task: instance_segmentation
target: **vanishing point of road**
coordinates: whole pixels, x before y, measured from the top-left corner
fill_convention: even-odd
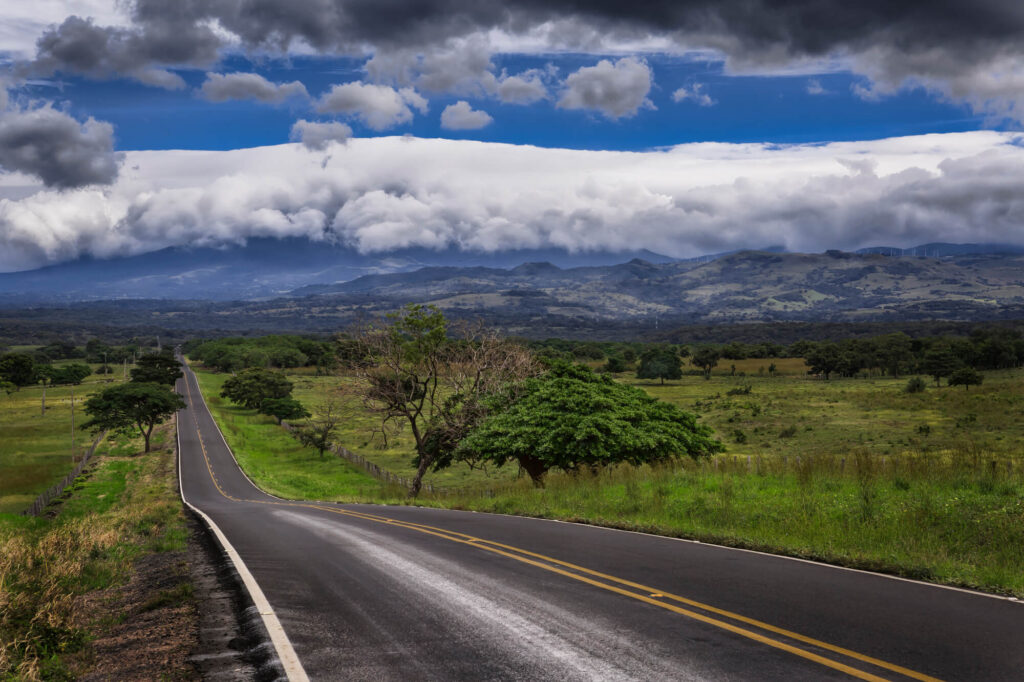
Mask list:
[[[189,406],[178,414],[181,489],[184,499],[216,525],[247,582],[289,677],[295,680],[673,680],[1024,680],[1024,605],[1008,599],[741,550],[575,524],[489,514],[423,508],[280,500],[259,490],[242,474],[200,395],[194,374],[187,369],[177,388]]]

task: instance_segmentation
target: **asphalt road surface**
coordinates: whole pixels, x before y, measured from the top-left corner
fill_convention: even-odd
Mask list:
[[[194,375],[188,370],[177,386],[189,406],[178,415],[181,481],[184,499],[207,515],[223,533],[270,604],[260,610],[284,629],[277,642],[283,660],[299,661],[291,669],[293,679],[353,680],[816,680],[821,679],[1024,680],[1024,604],[1011,600],[740,550],[574,524],[497,515],[418,508],[280,500],[258,490],[239,469],[202,400]]]

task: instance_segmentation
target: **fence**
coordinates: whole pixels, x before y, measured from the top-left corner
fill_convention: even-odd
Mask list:
[[[329,450],[336,455],[361,468],[374,478],[383,482],[409,488],[412,484],[412,480],[395,474],[338,444],[332,444]],[[434,486],[426,482],[421,485],[421,490],[436,495],[446,495],[458,493],[458,489]],[[294,431],[295,427],[286,422],[281,422],[282,427],[289,431]]]
[[[107,434],[105,430],[93,443],[79,462],[70,473],[65,476],[62,480],[38,496],[31,506],[22,512],[21,516],[38,516],[51,501],[61,495],[66,487],[80,475],[88,463],[99,444]]]

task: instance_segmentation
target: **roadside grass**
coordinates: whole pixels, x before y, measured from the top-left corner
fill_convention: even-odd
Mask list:
[[[313,449],[304,447],[270,417],[234,405],[219,396],[221,386],[229,375],[196,371],[200,387],[214,417],[244,471],[266,492],[285,498],[333,501],[365,499],[380,494],[381,484],[370,476],[329,452],[322,457]]]
[[[0,514],[0,679],[74,679],[87,644],[98,630],[113,623],[83,622],[75,607],[76,599],[86,593],[128,583],[134,560],[152,552],[184,551],[188,532],[176,487],[173,426],[167,425],[154,433],[154,451],[148,455],[136,456],[141,450],[141,439],[110,438],[97,450],[97,464],[77,479],[53,511],[56,517],[24,517],[13,514]]]
[[[1024,481],[1019,474],[991,473],[960,461],[925,461],[909,456],[889,460],[885,466],[863,452],[839,471],[832,458],[820,458],[784,465],[776,459],[753,462],[748,470],[745,459],[663,468],[619,466],[594,475],[550,474],[545,489],[536,489],[527,480],[488,491],[422,500],[427,505],[581,522],[764,551],[937,582],[1024,596]]]
[[[807,376],[801,360],[776,360],[776,377],[750,370],[751,361],[737,361],[737,373],[717,371],[709,381],[695,375],[662,385],[623,374],[616,378],[700,415],[727,445],[727,452],[704,464],[687,461],[670,468],[617,466],[594,475],[550,473],[545,489],[536,489],[510,466],[504,471],[472,471],[450,494],[423,494],[414,504],[561,519],[681,537],[825,561],[938,582],[1024,596],[1024,421],[1016,416],[1024,402],[1024,370],[986,372],[984,385],[968,390],[930,385],[922,395],[903,392],[908,377],[819,380]],[[375,449],[370,436],[377,420],[354,404],[340,442],[400,476],[410,474],[411,440],[399,433],[386,450]],[[293,376],[296,397],[310,407],[346,377],[317,377],[306,374]],[[252,417],[250,411],[227,408],[239,413],[233,425],[244,432],[254,420],[276,429],[271,418]],[[380,490],[361,499],[372,502],[409,503],[397,490]],[[199,372],[208,400],[219,375]],[[293,497],[310,497],[308,491],[295,489]],[[235,452],[243,457],[244,443],[240,437]],[[746,439],[737,443],[737,429]]]
[[[0,513],[17,513],[29,507],[37,496],[58,481],[74,467],[71,457],[71,386],[52,386],[46,388],[46,414],[41,414],[42,386],[25,386],[9,395],[0,393]],[[82,408],[90,394],[106,386],[107,378],[94,374],[74,389],[76,427],[88,420]],[[93,435],[77,427],[75,435],[76,452],[80,456],[93,441]],[[94,371],[99,365],[92,365]]]

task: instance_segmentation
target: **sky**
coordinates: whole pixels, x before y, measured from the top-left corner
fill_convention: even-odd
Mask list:
[[[804,251],[938,241],[1024,243],[1024,5],[1014,0],[852,3],[836,0],[670,0],[628,4],[593,1],[483,0],[33,0],[0,6],[0,271],[24,270],[78,258],[134,255],[169,246],[242,244],[251,237],[302,236],[376,254],[410,246],[478,251],[559,246],[570,251],[647,249],[677,257],[773,245]]]

